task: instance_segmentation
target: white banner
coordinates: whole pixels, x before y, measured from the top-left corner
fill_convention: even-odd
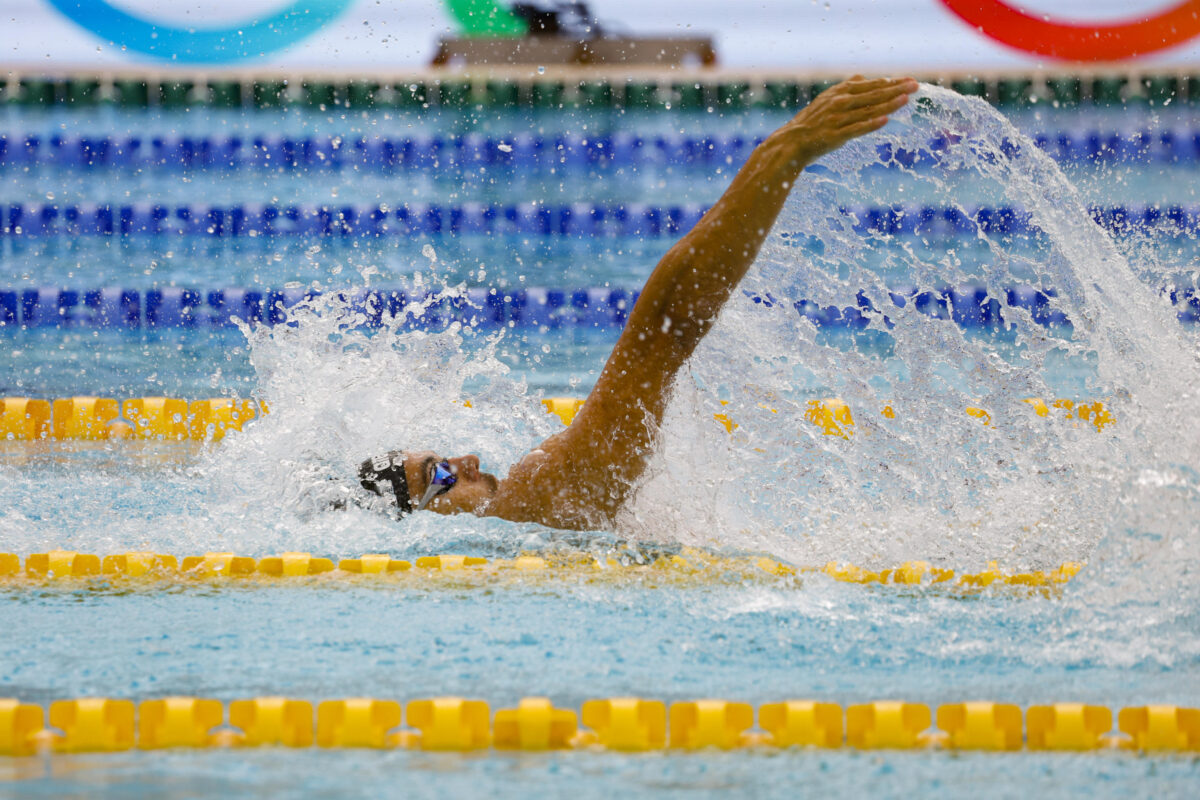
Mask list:
[[[1124,62],[1135,65],[1200,65],[1200,0],[940,0],[653,0],[592,0],[587,4],[603,30],[620,35],[712,36],[721,66],[846,71],[1069,68],[1098,63]],[[464,34],[490,13],[512,21],[505,0],[151,0],[0,0],[0,64],[23,71],[140,66],[218,69],[251,67],[345,70],[401,70],[429,65],[440,36]]]

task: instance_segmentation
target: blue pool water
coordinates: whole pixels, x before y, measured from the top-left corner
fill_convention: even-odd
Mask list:
[[[76,593],[6,599],[5,615],[21,633],[5,646],[6,691],[42,703],[61,696],[104,694],[143,697],[191,693],[225,699],[278,692],[309,698],[360,694],[408,698],[425,688],[491,699],[495,708],[514,702],[533,687],[570,708],[590,697],[639,693],[672,700],[714,695],[763,703],[784,696],[818,696],[846,703],[887,695],[934,703],[969,697],[1001,697],[1025,703],[1071,699],[1137,705],[1150,695],[1164,702],[1195,705],[1196,670],[1148,647],[1153,639],[1180,640],[1182,629],[1156,626],[1127,651],[1109,634],[1069,633],[1082,609],[1064,614],[1061,601],[984,598],[969,601],[865,590],[817,580],[804,586],[717,587],[676,591],[635,587],[604,589],[569,583],[548,589],[511,587],[491,594],[320,588],[175,592],[128,596]],[[1196,781],[1194,759],[1148,759],[1116,754],[1006,755],[816,752],[625,756],[612,754],[492,756],[368,753],[201,752],[59,757],[50,766],[1,764],[0,769],[50,776],[42,790],[49,795],[100,787],[114,793],[192,796],[208,792],[377,795],[401,783],[416,796],[471,794],[481,786],[502,797],[535,790],[603,797],[617,791],[714,795],[732,790],[752,795],[778,795],[805,786],[868,788],[888,796],[936,785],[1005,797],[1009,780],[1061,796],[1101,793],[1187,797]],[[120,633],[97,635],[115,617],[122,620]]]
[[[603,553],[621,539],[774,556],[798,565],[843,561],[878,567],[916,558],[966,571],[998,559],[1008,569],[1048,568],[1070,559],[1089,566],[1059,593],[957,596],[935,587],[860,587],[816,575],[675,585],[562,577],[486,588],[409,583],[332,585],[1,588],[0,694],[40,703],[72,696],[330,697],[465,695],[502,707],[533,694],[576,709],[587,698],[635,694],[669,701],[714,696],[756,703],[808,696],[845,704],[894,697],[932,705],[965,700],[1200,705],[1200,594],[1194,385],[1196,333],[1156,291],[1165,284],[1195,287],[1195,234],[1184,226],[1138,227],[1112,237],[1091,222],[1087,206],[1193,206],[1196,158],[1063,158],[1067,184],[1028,141],[1025,156],[1001,159],[1000,139],[1017,135],[981,108],[933,92],[929,107],[885,131],[898,146],[954,133],[966,142],[927,170],[880,165],[874,140],[825,161],[796,192],[746,286],[761,302],[737,296],[680,384],[650,474],[617,533],[566,536],[531,525],[429,516],[399,524],[364,511],[320,512],[327,477],[343,477],[373,449],[408,444],[478,454],[498,473],[558,425],[540,412],[539,395],[586,395],[616,337],[614,325],[431,330],[340,323],[336,289],[368,286],[638,288],[673,237],[425,234],[384,237],[0,236],[0,287],[315,287],[325,292],[288,327],[99,329],[72,325],[0,330],[0,394],[53,397],[77,394],[265,397],[273,414],[214,450],[166,445],[34,449],[8,444],[0,454],[0,550],[25,554],[60,547],[101,554],[150,549],[182,556],[223,549],[258,557],[293,549],[329,556],[461,552],[496,557],[580,549]],[[807,752],[629,756],[583,753],[521,757],[275,751],[144,753],[0,762],[4,790],[58,796],[101,788],[114,795],[410,793],[776,794],[814,786],[894,795],[944,787],[955,793],[1191,796],[1198,779],[1195,759],[1086,755]],[[1,204],[207,204],[713,203],[737,164],[574,162],[354,170],[73,166],[48,162],[0,167]],[[477,133],[501,143],[522,136],[758,137],[785,115],[471,112],[417,115],[34,112],[0,110],[4,136],[449,136]],[[1048,328],[1015,311],[1004,330],[973,330],[902,308],[856,332],[817,330],[792,309],[798,297],[842,307],[901,283],[922,287],[967,283],[1053,287],[1074,329]],[[927,237],[856,231],[829,208],[958,203],[1029,208],[1035,226],[1026,232]],[[1200,112],[1143,108],[1115,111],[1044,109],[1021,112],[1012,121],[1026,134],[1200,130]],[[1105,399],[1119,422],[1105,433],[1033,416],[1020,402],[1029,396]],[[808,400],[837,394],[852,403],[859,432],[852,441],[822,436],[802,421]],[[960,411],[973,403],[993,410],[991,429]],[[722,410],[741,425],[732,438],[708,418]]]

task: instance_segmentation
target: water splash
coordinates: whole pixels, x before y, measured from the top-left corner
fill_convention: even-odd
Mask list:
[[[213,513],[218,517],[237,516],[242,508],[269,509],[272,519],[286,519],[284,547],[301,546],[341,553],[373,548],[394,552],[417,542],[425,550],[475,529],[496,530],[467,518],[452,520],[429,514],[418,514],[400,526],[381,508],[351,508],[343,512],[329,512],[332,501],[344,500],[363,459],[390,449],[429,450],[445,454],[478,453],[485,468],[500,470],[518,459],[530,445],[551,434],[553,424],[521,379],[513,377],[497,355],[505,340],[504,332],[482,335],[474,328],[454,323],[445,331],[411,330],[405,317],[421,319],[436,303],[465,296],[460,289],[446,287],[434,298],[411,306],[376,330],[365,325],[371,309],[357,308],[331,292],[296,308],[291,325],[246,330],[260,395],[271,413],[209,454],[197,473],[226,478],[214,496]]]
[[[1187,469],[1200,447],[1197,346],[1158,294],[1155,264],[1130,264],[1111,237],[1094,222],[1078,193],[1053,162],[986,103],[927,85],[892,125],[829,156],[799,182],[754,267],[680,381],[652,473],[623,522],[632,530],[706,544],[760,548],[806,563],[833,559],[884,565],[917,557],[965,567],[996,559],[1010,568],[1043,567],[1127,550],[1129,533],[1158,502],[1144,476],[1168,472],[1183,495],[1158,522],[1172,558],[1200,555],[1191,524],[1197,510],[1195,473]],[[1057,289],[1054,305],[1074,321],[1073,331],[1049,332],[1021,309],[1005,309],[1006,329],[982,336],[886,300],[895,275],[926,289],[975,281],[996,289],[1022,282]],[[842,208],[915,202],[966,208],[985,201],[1026,209],[1032,233],[1000,236],[979,225],[972,240],[858,234]],[[794,309],[802,298],[827,306],[860,307],[859,290],[874,301],[867,330],[841,339],[815,328]],[[1100,433],[1084,422],[1036,417],[1024,399],[1062,397],[1065,388],[1078,400],[1103,400],[1118,422]],[[856,413],[851,437],[826,436],[804,420],[811,399],[842,397]],[[923,159],[877,168],[881,143]],[[717,412],[740,424],[732,436],[706,422]],[[992,425],[963,412],[970,406],[988,410]],[[933,136],[951,143],[934,154],[925,148]]]

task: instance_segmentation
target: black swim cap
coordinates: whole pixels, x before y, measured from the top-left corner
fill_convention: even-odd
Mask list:
[[[390,482],[400,517],[412,513],[413,509],[410,498],[408,482],[404,468],[405,453],[399,451],[389,451],[388,453],[364,461],[359,470],[360,484],[367,490],[379,496],[384,496],[381,484],[386,481]]]

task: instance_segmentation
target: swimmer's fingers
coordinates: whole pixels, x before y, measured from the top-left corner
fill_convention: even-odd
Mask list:
[[[816,98],[779,131],[781,138],[792,143],[801,162],[808,162],[844,144],[851,139],[878,129],[885,124],[889,115],[904,106],[910,93],[918,88],[916,82],[907,78],[862,80],[857,78],[832,87]]]
[[[908,93],[901,92],[896,94],[884,95],[879,101],[857,107],[838,113],[832,114],[831,118],[835,125],[840,128],[856,124],[863,121],[877,117],[889,115],[903,107],[908,102]]]
[[[887,116],[879,116],[842,127],[838,132],[843,144],[855,138],[862,136],[880,129],[885,126],[888,120]]]
[[[847,119],[837,122],[856,121],[858,119],[849,120],[850,112],[884,105],[895,98],[904,97],[917,90],[918,84],[910,78],[895,79],[853,80],[835,85],[814,99],[797,117],[804,118],[812,118],[824,115],[847,115]],[[865,113],[867,117],[877,115],[868,109]],[[877,113],[890,113],[891,109],[882,109]]]
[[[910,77],[863,79],[859,76],[854,77],[837,85],[844,87],[845,91],[850,94],[861,94],[885,88],[907,84],[912,84],[915,91],[916,81]]]
[[[906,97],[916,91],[918,87],[915,81],[901,79],[883,86],[858,92],[854,92],[840,96],[833,102],[833,106],[840,111],[845,111],[867,107],[884,105],[899,97]]]
[[[852,140],[880,129],[885,126],[888,120],[887,116],[880,116],[860,121],[841,128],[827,137],[821,152],[827,152],[837,149]]]
[[[838,107],[843,107],[847,104],[855,102],[859,96],[882,90],[904,86],[911,86],[915,92],[917,83],[912,78],[886,78],[864,79],[857,75],[852,78],[833,85],[821,93],[812,101],[812,105],[823,105],[827,104]]]

